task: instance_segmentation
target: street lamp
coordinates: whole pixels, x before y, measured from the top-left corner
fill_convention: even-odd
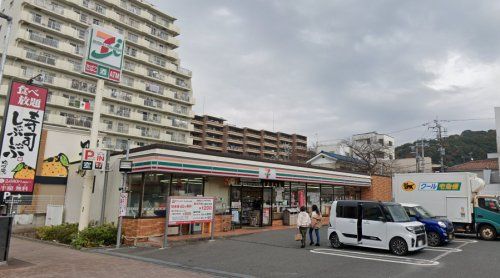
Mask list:
[[[1,87],[3,77],[3,73],[4,71],[7,52],[10,36],[11,29],[12,25],[12,17],[0,12],[0,18],[6,19],[8,24],[7,27],[6,35],[5,39],[4,44],[1,61],[0,62],[0,85]]]

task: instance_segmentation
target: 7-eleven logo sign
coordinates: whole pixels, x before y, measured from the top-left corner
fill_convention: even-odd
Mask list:
[[[119,82],[121,78],[122,61],[124,52],[124,45],[125,41],[123,35],[110,31],[104,29],[100,26],[93,26],[92,29],[89,42],[87,56],[85,62],[84,72],[101,78]]]

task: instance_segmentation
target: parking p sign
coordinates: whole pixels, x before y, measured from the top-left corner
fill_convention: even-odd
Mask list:
[[[82,170],[97,170],[104,171],[106,166],[106,151],[98,149],[84,149],[82,153]]]

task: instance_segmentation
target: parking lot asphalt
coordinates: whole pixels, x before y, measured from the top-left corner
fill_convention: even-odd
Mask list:
[[[342,249],[331,249],[326,239],[326,229],[321,229],[321,246],[308,246],[304,249],[299,249],[299,244],[293,240],[295,230],[274,231],[212,241],[197,242],[165,249],[149,248],[127,248],[98,251],[104,253],[152,262],[158,264],[196,270],[217,276],[237,277],[395,277],[497,277],[500,272],[500,240],[492,241],[484,241],[470,237],[459,237],[453,242],[445,246],[427,249],[404,257],[395,256],[387,251],[353,247],[346,247]]]

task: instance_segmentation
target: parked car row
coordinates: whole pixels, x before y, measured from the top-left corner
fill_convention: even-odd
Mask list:
[[[330,215],[330,224],[328,230],[328,237],[333,248],[339,248],[345,245],[352,245],[389,250],[396,255],[401,255],[420,250],[428,246],[437,246],[451,242],[454,238],[456,233],[466,233],[475,234],[486,240],[495,240],[500,233],[500,209],[498,196],[482,195],[477,194],[484,188],[484,181],[471,173],[434,173],[430,174],[396,174],[393,180],[393,194],[395,202],[353,201],[334,201]]]

